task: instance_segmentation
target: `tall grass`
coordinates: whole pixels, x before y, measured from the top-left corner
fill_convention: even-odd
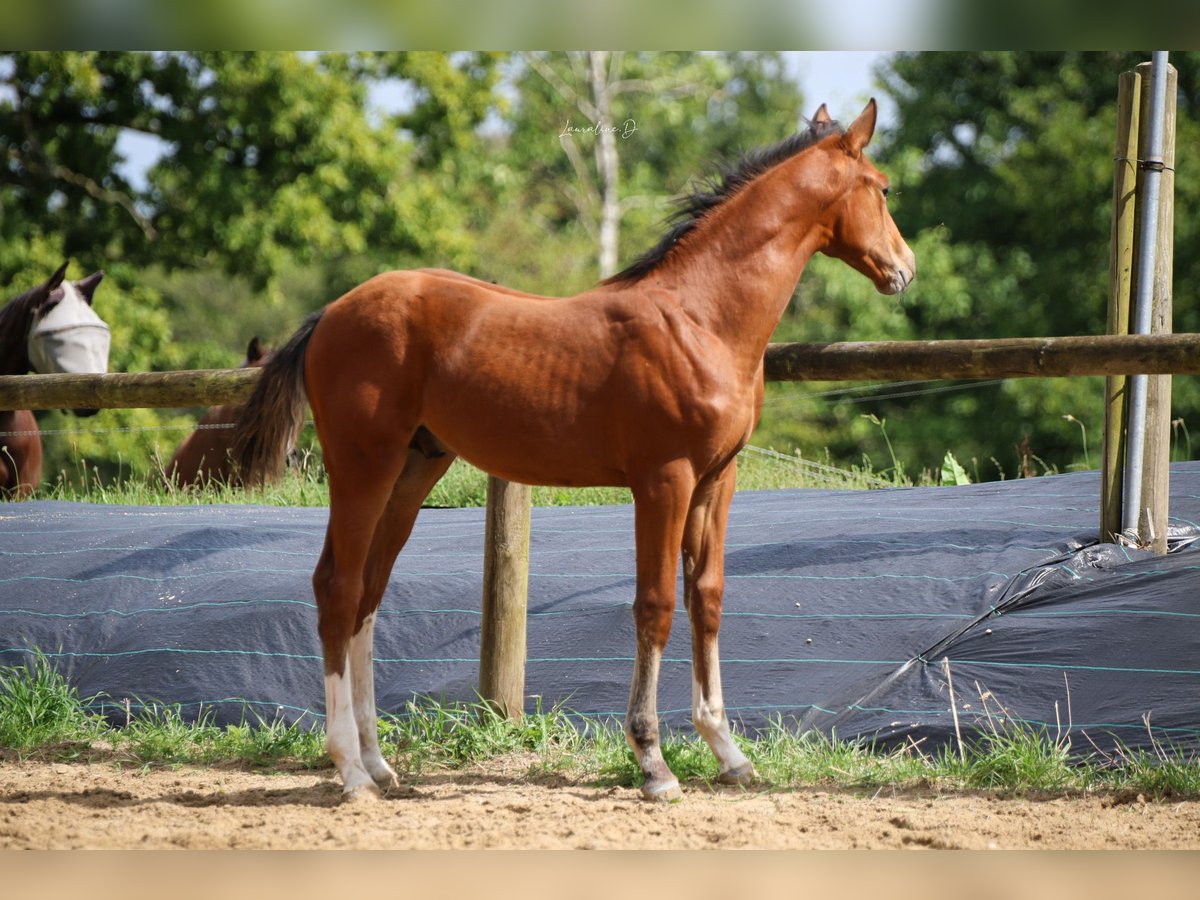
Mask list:
[[[324,468],[316,458],[309,457],[275,484],[245,489],[215,483],[183,488],[168,484],[159,473],[148,476],[105,480],[96,469],[81,461],[74,473],[63,472],[35,492],[31,499],[72,501],[124,505],[183,505],[248,504],[290,506],[328,506],[329,498]],[[866,458],[862,465],[844,469],[829,462],[750,446],[739,455],[738,490],[798,488],[868,489],[931,483],[928,478],[914,483],[899,466],[877,473]],[[456,460],[425,501],[431,507],[478,507],[486,505],[486,474],[461,460]],[[626,504],[633,501],[629,489],[616,487],[570,488],[537,486],[532,492],[535,506],[598,505]]]
[[[1155,798],[1200,798],[1200,762],[1181,751],[1155,743],[1153,750],[1071,760],[1065,738],[1005,720],[962,745],[931,753],[914,743],[888,750],[811,733],[800,734],[779,719],[753,738],[738,734],[737,741],[760,773],[756,791],[814,786],[877,791],[881,789],[974,790],[1028,794],[1133,791]],[[150,705],[116,728],[90,710],[98,698],[82,698],[40,653],[24,666],[0,668],[0,753],[45,760],[81,759],[142,767],[187,764],[230,764],[267,770],[330,769],[321,731],[256,717],[232,726],[218,727],[207,713],[189,721],[175,707]],[[383,716],[378,724],[382,749],[398,772],[406,779],[510,756],[533,777],[560,775],[599,785],[637,786],[641,776],[616,722],[584,719],[562,708],[536,709],[516,723],[501,717],[485,704],[448,704],[425,700],[410,702],[401,714]],[[663,756],[683,782],[698,788],[713,784],[719,773],[706,744],[688,730],[664,735]]]

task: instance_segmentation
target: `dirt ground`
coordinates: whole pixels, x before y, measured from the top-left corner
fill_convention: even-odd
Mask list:
[[[1200,848],[1200,801],[1148,801],[1134,794],[1068,798],[1012,798],[963,793],[881,792],[875,796],[843,790],[744,791],[685,784],[685,799],[669,806],[644,803],[634,789],[597,787],[565,777],[530,778],[524,761],[509,759],[466,771],[428,773],[413,780],[395,795],[375,802],[340,804],[340,787],[331,772],[275,774],[202,768],[120,770],[113,765],[0,761],[0,848],[371,848],[394,849],[509,848],[792,848],[1004,848],[1140,849]]]

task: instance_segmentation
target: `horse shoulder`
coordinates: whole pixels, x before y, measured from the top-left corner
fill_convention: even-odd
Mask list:
[[[624,296],[612,299],[607,306],[609,328],[619,335],[618,364],[623,370],[627,395],[640,398],[678,425],[702,429],[722,428],[732,417],[741,420],[753,405],[753,387],[740,377],[737,358],[720,335],[713,334],[693,318],[670,291],[647,291],[638,296]]]

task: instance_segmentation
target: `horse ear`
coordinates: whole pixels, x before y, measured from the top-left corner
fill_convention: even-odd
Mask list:
[[[100,270],[75,283],[76,288],[88,304],[92,305],[93,295],[96,288],[105,275],[104,271]]]
[[[33,300],[34,308],[40,309],[46,302],[53,291],[61,285],[70,262],[69,259],[52,275],[42,284],[37,287],[32,293],[36,293],[36,299]]]
[[[259,336],[254,336],[249,342],[246,355],[248,363],[252,365],[262,359],[264,353]]]
[[[873,97],[858,118],[850,125],[842,139],[842,145],[853,156],[858,156],[871,140],[875,129],[877,116],[877,106]]]
[[[46,282],[46,286],[48,290],[52,290],[58,287],[62,282],[71,261],[67,260],[60,267]]]
[[[810,121],[810,125],[827,125],[832,124],[832,119],[824,102],[818,108]]]

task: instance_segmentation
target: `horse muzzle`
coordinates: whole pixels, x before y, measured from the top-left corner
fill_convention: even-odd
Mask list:
[[[876,283],[877,289],[885,295],[893,295],[903,293],[915,278],[916,266],[915,257],[908,245],[904,245],[902,253],[896,255],[900,257],[889,267],[890,271],[885,272],[887,277]]]

